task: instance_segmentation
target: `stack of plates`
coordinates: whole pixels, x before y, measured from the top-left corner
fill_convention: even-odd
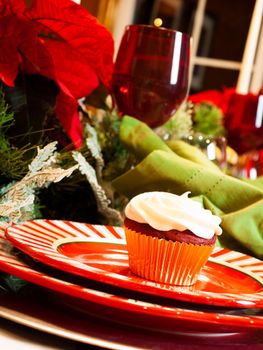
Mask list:
[[[53,293],[53,299],[86,315],[91,314],[108,321],[112,324],[124,324],[139,330],[145,329],[166,333],[183,334],[187,336],[212,334],[217,335],[249,332],[263,329],[263,262],[241,253],[220,248],[216,248],[202,271],[196,284],[191,287],[178,287],[147,281],[132,274],[129,269],[127,252],[123,229],[119,227],[115,227],[54,220],[34,220],[8,227],[0,242],[0,270],[9,273],[40,286]],[[34,264],[22,260],[10,250],[7,241],[24,253],[31,257]]]

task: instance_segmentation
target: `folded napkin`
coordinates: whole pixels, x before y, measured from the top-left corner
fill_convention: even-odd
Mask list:
[[[223,233],[218,239],[218,244],[236,250],[258,257],[263,259],[263,182],[258,180],[255,187],[252,182],[244,181],[224,174],[216,165],[208,160],[197,148],[182,141],[175,141],[170,144],[171,148],[164,142],[145,124],[131,117],[125,116],[122,121],[120,131],[120,138],[127,148],[137,156],[139,161],[138,165],[113,181],[113,185],[117,191],[130,198],[139,193],[150,191],[168,191],[179,195],[187,191],[191,191],[191,197],[201,202],[205,209],[209,209],[216,215],[221,216]]]

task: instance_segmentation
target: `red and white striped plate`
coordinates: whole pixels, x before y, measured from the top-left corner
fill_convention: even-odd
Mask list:
[[[203,336],[223,336],[252,331],[263,328],[263,316],[234,315],[226,312],[198,311],[185,308],[174,307],[169,304],[162,303],[162,305],[155,303],[147,302],[122,296],[99,291],[64,281],[63,279],[55,278],[32,268],[23,261],[19,260],[10,250],[10,244],[4,237],[4,230],[0,228],[0,270],[46,288],[47,290],[59,292],[57,299],[67,304],[84,312],[90,313],[108,320],[110,322],[115,322],[127,324],[131,326],[150,329],[172,333],[183,333],[188,335]],[[44,224],[43,220],[41,222],[37,224]]]
[[[129,269],[127,252],[123,229],[118,227],[95,225],[66,221],[50,220],[35,220],[13,225],[7,228],[6,237],[15,246],[32,257],[46,264],[67,272],[83,276],[97,281],[127,289],[168,298],[201,304],[240,308],[263,308],[263,262],[257,259],[238,252],[220,248],[216,248],[200,275],[197,283],[191,287],[179,287],[155,283],[138,277],[131,273]]]

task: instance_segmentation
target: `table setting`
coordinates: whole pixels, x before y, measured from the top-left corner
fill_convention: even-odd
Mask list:
[[[207,282],[207,286],[202,286],[202,279],[209,278],[209,273],[200,276],[200,281],[193,290],[160,285],[137,279],[128,273],[128,261],[121,257],[114,258],[115,254],[120,255],[121,250],[116,252],[113,242],[112,234],[113,228],[109,229],[107,236],[105,227],[95,226],[92,232],[92,228],[78,223],[54,222],[45,222],[37,221],[28,223],[30,232],[30,224],[38,228],[35,233],[50,226],[57,228],[59,235],[59,242],[63,241],[61,233],[63,229],[66,237],[71,237],[72,243],[76,240],[72,232],[74,227],[80,244],[87,235],[87,227],[91,231],[92,240],[86,244],[99,244],[98,251],[86,248],[86,258],[89,262],[84,266],[85,272],[80,274],[84,279],[77,279],[78,283],[70,283],[67,274],[65,281],[63,272],[74,276],[76,271],[72,272],[72,267],[70,263],[67,268],[63,266],[58,270],[64,256],[54,258],[58,265],[48,262],[47,266],[56,266],[55,275],[62,277],[53,277],[53,269],[46,273],[35,267],[36,263],[31,265],[25,262],[17,252],[10,251],[10,244],[4,237],[4,233],[2,228],[1,251],[1,270],[43,287],[49,292],[45,297],[48,303],[62,305],[70,312],[76,312],[79,318],[100,317],[112,326],[115,321],[117,326],[123,325],[131,329],[135,326],[139,333],[143,330],[160,332],[158,339],[162,338],[163,334],[188,335],[192,337],[200,337],[204,341],[210,334],[219,339],[229,339],[233,336],[238,341],[243,342],[249,332],[252,336],[262,329],[262,271],[262,262],[256,259],[239,254],[240,262],[233,267],[227,262],[236,259],[232,251],[218,249],[210,263],[214,262],[219,257],[217,264],[222,263],[224,268],[233,269],[233,276],[223,278],[221,272],[217,278],[222,278],[217,284],[213,281],[214,275],[210,276],[211,280]],[[116,228],[116,237],[118,231],[120,237],[115,245],[123,245],[123,238],[120,228]],[[41,246],[45,253],[45,245],[37,240],[40,245],[32,244],[39,251]],[[101,260],[96,264],[99,254],[107,256],[105,263]],[[96,232],[104,233],[106,237],[102,240],[101,236],[95,237]],[[120,264],[116,265],[118,259],[122,261],[124,272],[120,270]],[[101,248],[101,240],[106,245],[113,246],[112,248]],[[12,228],[16,233],[16,227],[9,226],[11,236]],[[20,227],[22,236],[25,229],[21,224]],[[81,263],[73,259],[73,266]],[[67,224],[71,228],[68,233],[65,229]],[[79,256],[83,258],[83,252],[80,248]],[[233,286],[233,280],[236,280],[236,290]],[[87,259],[89,250],[92,259]],[[246,287],[244,287],[244,278],[247,278]],[[125,244],[121,253],[125,255]],[[83,282],[92,288],[82,286]],[[31,252],[30,256],[35,258],[35,254]],[[114,313],[116,321],[111,320]],[[222,288],[221,283],[227,286]],[[245,265],[246,269],[241,267]]]
[[[148,25],[134,24],[126,26],[115,61],[113,61],[114,43],[110,32],[81,6],[69,0],[51,0],[44,4],[36,0],[31,2],[4,0],[0,20],[6,25],[0,34],[4,44],[8,35],[15,38],[12,51],[6,51],[5,61],[12,56],[18,58],[13,65],[0,62],[1,83],[0,106],[0,150],[4,160],[0,168],[0,315],[3,325],[26,328],[30,332],[40,331],[46,336],[58,337],[79,349],[169,349],[176,344],[183,349],[211,347],[261,349],[263,342],[263,240],[262,236],[263,182],[259,170],[255,178],[241,176],[237,171],[245,151],[261,153],[262,139],[240,151],[236,145],[237,140],[233,133],[233,104],[239,104],[233,97],[230,114],[223,96],[211,99],[190,94],[192,37],[176,30]],[[159,219],[158,225],[178,215],[180,224],[172,228],[159,230],[196,236],[195,228],[213,231],[213,243],[194,243],[182,240],[163,249],[139,240],[138,246],[144,255],[141,262],[131,249],[130,234],[145,233],[127,226],[127,209],[135,199],[145,194],[150,196],[146,204],[158,219],[163,211],[165,220]],[[151,260],[161,260],[158,248],[166,252],[179,246],[183,253],[186,245],[200,248],[197,253],[178,259],[176,250],[162,262],[161,275],[177,275],[189,261],[198,266],[205,247],[209,253],[190,283],[181,283],[137,273],[132,260],[151,271],[158,270]],[[153,237],[162,248],[173,240]],[[158,197],[156,203],[154,194],[165,196],[164,202]],[[22,27],[27,41],[19,34]],[[156,231],[150,218],[150,230]],[[135,220],[135,225],[149,223]],[[257,124],[257,135],[263,126]],[[139,213],[144,206],[139,202]],[[258,104],[258,96],[252,100]],[[207,240],[206,233],[200,238]],[[180,210],[176,212],[177,200]]]

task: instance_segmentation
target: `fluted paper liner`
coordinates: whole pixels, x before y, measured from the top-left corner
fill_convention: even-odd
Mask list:
[[[129,265],[132,272],[137,275],[146,279],[161,283],[184,286],[189,286],[194,284],[198,278],[198,274],[207,261],[214,247],[215,246],[203,245],[196,245],[188,243],[175,242],[157,238],[133,231],[125,227],[125,231],[129,260]]]

